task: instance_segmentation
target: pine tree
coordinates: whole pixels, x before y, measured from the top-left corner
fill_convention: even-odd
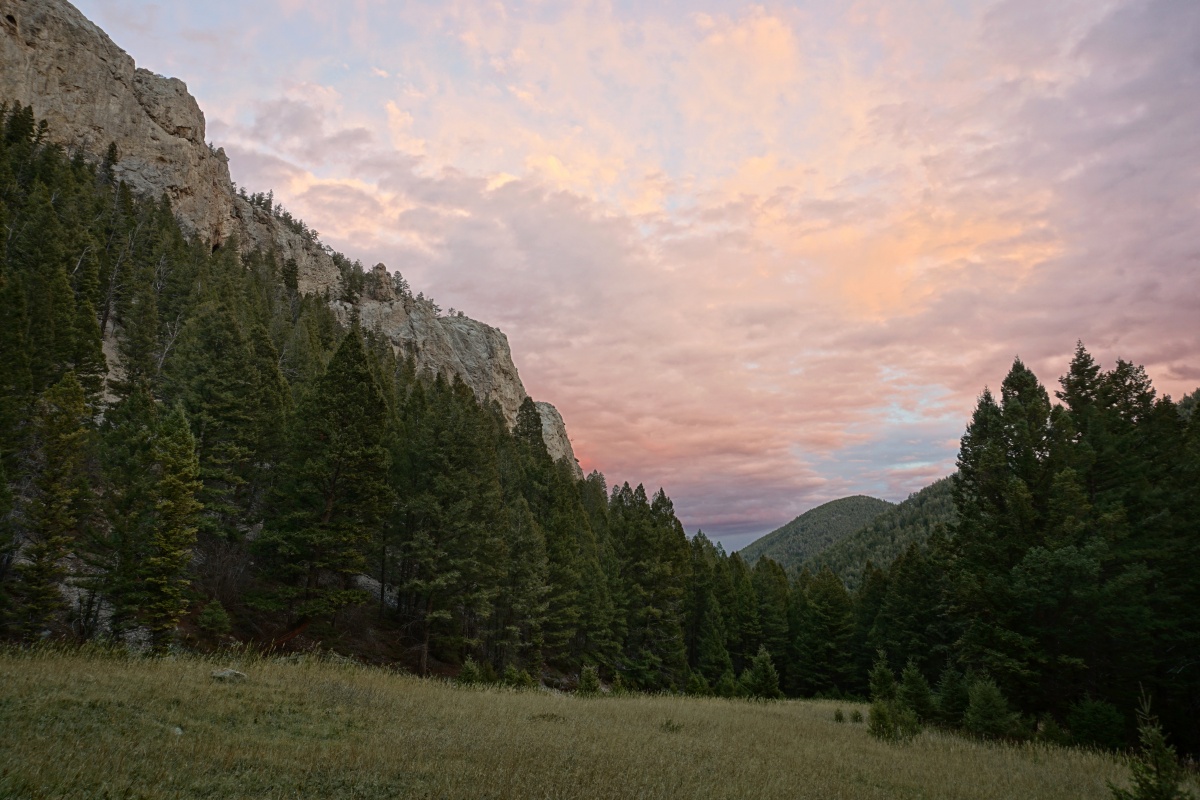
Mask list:
[[[361,333],[353,328],[344,338],[323,376],[306,392],[295,417],[288,474],[280,488],[275,519],[254,544],[269,575],[281,583],[274,597],[295,616],[303,620],[326,616],[350,604],[363,601],[365,596],[351,585],[351,578],[365,567],[363,548],[391,503],[392,490],[388,484],[389,451],[379,443],[379,433],[388,425],[387,408],[381,391],[368,366]]]
[[[186,570],[196,539],[196,522],[201,506],[196,498],[201,488],[196,444],[181,406],[177,405],[162,421],[153,445],[156,477],[154,518],[155,522],[148,555],[141,571],[145,585],[146,603],[143,609],[155,649],[164,650],[187,606],[186,592],[188,585]]]
[[[1151,714],[1149,699],[1144,695],[1138,711],[1140,751],[1130,763],[1133,791],[1121,789],[1108,782],[1108,786],[1115,800],[1192,800],[1193,795],[1181,787],[1186,775],[1185,771],[1178,763],[1174,748],[1168,744],[1157,719]]]
[[[990,677],[974,681],[969,690],[969,703],[963,717],[964,728],[970,733],[983,738],[1000,738],[1013,735],[1016,731],[1018,722],[1017,715],[1010,710],[1006,699],[997,684]]]
[[[914,661],[910,659],[902,673],[901,681],[897,689],[897,699],[904,705],[913,710],[920,722],[924,723],[933,721],[937,713],[932,692],[928,683]]]
[[[780,699],[783,695],[779,686],[778,674],[772,662],[771,654],[763,644],[747,669],[743,674],[742,683],[749,696],[761,699]]]
[[[91,448],[90,432],[86,425],[89,418],[83,391],[73,373],[69,372],[60,380],[41,394],[32,424],[36,457],[32,492],[22,514],[27,540],[23,561],[17,565],[15,625],[27,638],[35,637],[65,605],[59,585],[68,575],[64,560],[79,537],[89,512],[88,462]]]

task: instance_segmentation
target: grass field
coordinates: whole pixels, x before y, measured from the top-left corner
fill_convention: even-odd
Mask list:
[[[0,798],[296,798],[1004,798],[1103,798],[1106,778],[1124,785],[1128,769],[1113,757],[1083,751],[983,744],[929,731],[907,746],[888,745],[871,739],[864,725],[833,722],[835,703],[820,701],[765,703],[655,696],[581,698],[547,692],[460,688],[374,669],[315,660],[298,663],[249,657],[137,659],[95,651],[0,651]],[[211,679],[212,670],[229,665],[248,673],[244,681],[225,683]]]

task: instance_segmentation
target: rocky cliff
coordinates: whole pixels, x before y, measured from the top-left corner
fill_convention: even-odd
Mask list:
[[[253,206],[234,190],[225,153],[205,140],[205,116],[183,82],[142,69],[100,29],[64,0],[0,0],[0,100],[32,106],[35,116],[50,123],[50,135],[66,147],[98,157],[115,143],[119,159],[113,171],[137,192],[168,196],[186,231],[216,247],[236,236],[242,249],[271,248],[282,258],[296,260],[301,292],[336,292],[341,274],[327,252],[264,209]],[[414,356],[421,367],[437,373],[460,376],[482,401],[498,401],[511,425],[526,394],[512,360],[507,339],[501,331],[466,317],[439,315],[432,305],[390,292],[386,279],[374,296],[360,302],[359,313],[365,325],[379,325],[399,349]],[[566,458],[579,472],[561,418],[550,404],[540,404],[548,447],[555,458]],[[351,308],[344,306],[338,310],[348,317]]]

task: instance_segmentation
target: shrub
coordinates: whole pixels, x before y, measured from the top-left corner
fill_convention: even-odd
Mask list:
[[[232,628],[230,617],[219,600],[212,600],[204,606],[197,618],[197,624],[204,630],[217,635],[224,635],[229,633]]]
[[[968,693],[969,703],[963,717],[964,726],[971,734],[984,738],[1000,738],[1014,735],[1018,728],[1018,716],[1009,710],[1007,701],[999,688],[991,678],[977,680],[971,685]]]
[[[1192,794],[1180,787],[1184,777],[1184,770],[1179,764],[1173,747],[1168,744],[1156,717],[1150,714],[1150,698],[1143,696],[1138,712],[1139,751],[1130,765],[1133,791],[1119,789],[1109,782],[1108,786],[1115,800],[1192,800]]]
[[[1037,740],[1044,743],[1060,746],[1066,746],[1072,744],[1072,737],[1057,722],[1053,717],[1046,716],[1037,729],[1036,736]]]
[[[912,659],[910,660],[902,673],[902,679],[897,691],[898,700],[911,709],[922,723],[930,722],[936,717],[936,710],[933,695],[928,683]]]
[[[503,683],[508,686],[515,688],[524,689],[534,688],[537,684],[528,671],[520,670],[513,664],[509,664],[505,669],[503,677]]]
[[[584,665],[581,670],[578,691],[582,695],[594,695],[600,692],[601,686],[597,668],[592,665]]]
[[[618,695],[627,694],[629,690],[620,672],[616,672],[613,678],[611,686],[611,693]]]
[[[686,690],[686,694],[697,696],[707,696],[712,693],[707,681],[701,673],[697,672],[693,672],[688,679]]]
[[[841,708],[837,708],[834,713],[834,721],[838,723],[845,723],[845,716]]]
[[[730,698],[738,696],[739,686],[731,670],[726,670],[722,675],[714,688],[714,694],[719,697]]]
[[[463,663],[457,678],[458,683],[464,685],[474,685],[482,682],[481,672],[479,666],[472,657],[468,656]]]
[[[857,708],[851,712],[850,721],[855,724],[861,724],[864,718],[861,712]]]
[[[868,730],[873,736],[882,740],[897,743],[910,741],[921,732],[921,726],[915,713],[910,708],[895,700],[877,700],[871,703],[868,714]]]
[[[955,728],[963,724],[963,716],[969,704],[969,687],[968,682],[962,673],[950,666],[946,666],[939,679],[936,703],[939,718],[945,724]]]
[[[1086,746],[1092,746],[1112,750],[1119,750],[1126,744],[1125,719],[1118,709],[1108,702],[1088,698],[1075,703],[1070,709],[1067,721],[1074,743]]]

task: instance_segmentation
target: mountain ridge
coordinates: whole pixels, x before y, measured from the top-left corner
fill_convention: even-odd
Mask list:
[[[771,558],[790,572],[798,568],[808,558],[858,530],[877,516],[893,507],[893,503],[864,495],[853,495],[828,502],[811,509],[738,551],[748,565],[752,565],[764,556]]]
[[[0,0],[0,99],[32,107],[35,117],[48,122],[48,137],[71,151],[99,159],[114,145],[113,175],[139,194],[168,197],[184,231],[216,249],[235,239],[243,253],[259,249],[276,254],[280,264],[295,262],[298,291],[336,297],[344,278],[338,257],[297,221],[287,220],[235,189],[224,150],[207,142],[204,113],[181,79],[165,77],[137,66],[135,59],[67,0]],[[412,356],[420,369],[462,379],[482,402],[497,402],[511,427],[526,393],[512,358],[507,338],[498,328],[464,316],[441,315],[435,305],[396,294],[361,298],[352,308],[337,308],[339,315],[378,319],[396,351]],[[578,477],[582,477],[561,415],[548,402],[539,404],[548,449],[555,460],[566,460]]]

